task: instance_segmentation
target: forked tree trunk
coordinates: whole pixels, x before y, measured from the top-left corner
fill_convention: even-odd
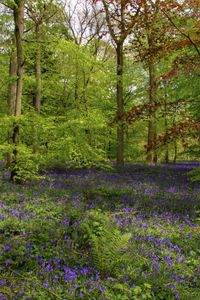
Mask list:
[[[124,111],[124,106],[123,87],[123,43],[118,43],[117,46],[116,50],[117,56],[117,115],[120,120],[120,117]],[[119,165],[123,165],[124,163],[124,127],[122,123],[119,123],[117,127],[117,164]]]

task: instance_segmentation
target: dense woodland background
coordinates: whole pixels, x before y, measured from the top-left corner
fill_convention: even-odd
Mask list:
[[[84,167],[109,165],[110,161],[116,161],[120,165],[125,162],[132,161],[153,163],[186,160],[199,160],[200,129],[200,54],[199,1],[189,0],[182,1],[142,0],[101,1],[83,0],[68,1],[50,0],[2,0],[0,6],[0,157],[11,172],[11,180],[24,180],[37,176],[38,171],[48,166],[61,165]]]

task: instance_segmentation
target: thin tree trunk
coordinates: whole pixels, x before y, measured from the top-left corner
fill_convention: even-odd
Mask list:
[[[16,87],[17,69],[17,60],[16,53],[15,40],[13,37],[13,43],[12,48],[10,54],[9,73],[9,78],[10,80],[8,90],[8,103],[9,115],[12,116],[15,114],[15,105],[16,91],[17,85]],[[8,153],[6,157],[6,163],[7,167],[10,167],[12,160],[12,154],[10,153]],[[13,142],[12,134],[14,134],[10,132],[8,134],[8,143],[10,144],[14,143]]]
[[[81,99],[82,97],[82,102],[84,106],[86,114],[88,113],[88,105],[87,92],[87,88],[89,81],[90,80],[86,78],[86,74],[84,68],[83,71],[83,90],[82,95]]]
[[[16,87],[17,69],[17,61],[15,44],[15,40],[13,38],[14,42],[11,50],[10,56],[9,73],[9,78],[10,80],[9,85],[9,89],[8,94],[9,92],[8,101],[9,115],[14,115],[15,113],[15,105],[16,93],[17,85]]]
[[[18,0],[20,1],[15,1],[18,5],[14,7],[14,11],[15,31],[16,44],[17,54],[17,86],[16,90],[15,111],[15,116],[20,116],[21,114],[21,104],[22,96],[23,82],[24,64],[24,60],[23,41],[22,41],[24,26],[24,6],[23,1]]]
[[[15,34],[16,45],[17,55],[17,72],[16,91],[15,104],[14,115],[18,118],[21,114],[21,106],[22,94],[23,84],[24,62],[24,54],[22,36],[23,38],[24,22],[24,1],[22,0],[17,0],[15,1],[14,12]],[[19,136],[20,132],[19,125],[15,122],[14,121],[13,128],[13,134],[12,139],[15,146],[14,150],[13,151],[13,158],[11,174],[10,180],[15,182],[15,178],[17,175],[18,171],[17,162],[17,158],[18,154],[17,147],[19,143]]]
[[[149,65],[149,102],[150,104],[154,104],[156,101],[156,87],[155,68],[153,64],[153,63],[150,62]],[[149,115],[150,119],[148,125],[148,145],[150,146],[156,138],[157,136],[156,117],[154,111],[153,113],[151,109],[149,111],[150,117]],[[147,156],[147,162],[151,164],[153,163],[157,163],[157,155],[156,150],[152,150]]]
[[[36,82],[35,97],[35,101],[34,105],[35,107],[35,111],[38,113],[40,113],[41,105],[41,97],[42,99],[41,90],[42,83],[41,76],[41,53],[40,36],[40,24],[36,24],[36,31],[35,29],[36,37],[36,44],[35,61],[35,76]]]
[[[169,161],[169,146],[170,145],[166,144],[165,153],[165,162],[168,163],[169,163],[170,159]]]
[[[167,112],[167,107],[166,98],[164,99],[165,113],[165,133],[167,134],[168,127]],[[169,163],[169,147],[168,142],[165,147],[165,162],[168,163]]]
[[[108,159],[111,159],[111,138],[112,132],[110,128],[109,131],[109,135],[108,139],[109,137],[108,144],[108,153],[107,151],[108,155]]]
[[[74,91],[74,95],[75,103],[78,108],[79,104],[78,106],[79,95],[78,82],[78,66],[76,61],[76,69],[75,78]]]
[[[77,105],[78,105],[78,97],[79,99],[78,92],[78,79],[76,75],[76,79],[74,91],[74,98]]]
[[[41,32],[40,31],[41,27],[40,23],[36,23],[35,26],[36,45],[35,56],[35,80],[36,84],[35,89],[34,106],[36,113],[40,114],[41,106],[42,93],[41,92],[42,83],[41,74],[41,51],[40,36]],[[34,126],[33,131],[33,153],[37,153],[38,151],[38,137],[37,126]]]
[[[173,162],[176,163],[177,159],[177,154],[178,150],[177,141],[175,137],[174,144],[174,155]],[[173,126],[175,126],[176,119],[174,116],[173,122]]]
[[[177,159],[177,149],[178,151],[177,146],[177,142],[175,138],[174,145],[174,157],[173,162],[176,163]]]
[[[116,51],[117,55],[117,114],[119,118],[121,118],[120,117],[124,111],[124,107],[123,88],[123,43],[119,43],[118,42]],[[124,163],[124,128],[123,124],[119,123],[117,129],[117,164],[119,165],[123,165]]]

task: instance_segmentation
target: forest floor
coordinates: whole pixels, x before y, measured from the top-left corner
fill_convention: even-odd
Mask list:
[[[65,300],[78,299],[92,300],[105,299],[111,300],[152,299],[187,299],[196,300],[200,299],[200,288],[199,283],[200,267],[199,262],[200,250],[200,183],[193,183],[188,180],[187,173],[197,164],[187,163],[178,163],[158,166],[132,165],[127,164],[119,170],[115,168],[105,171],[96,169],[66,170],[62,168],[51,169],[39,182],[16,185],[8,182],[5,174],[1,184],[0,213],[0,300],[13,299],[33,299],[38,300],[61,299]]]

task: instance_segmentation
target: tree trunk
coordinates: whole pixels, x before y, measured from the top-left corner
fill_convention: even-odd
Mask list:
[[[36,113],[40,114],[41,106],[41,101],[42,97],[41,90],[42,85],[41,72],[41,51],[40,36],[41,32],[40,31],[41,27],[40,23],[36,23],[35,26],[36,45],[35,54],[35,80],[36,84],[35,89],[34,106]],[[37,153],[38,151],[38,135],[37,126],[34,126],[33,131],[33,153]]]
[[[74,97],[76,105],[78,106],[78,97],[79,99],[78,90],[78,79],[76,75],[75,87],[74,90]]]
[[[124,111],[124,107],[123,88],[123,43],[119,43],[118,42],[116,51],[117,55],[117,115],[120,119],[120,117]],[[119,165],[123,165],[124,163],[124,127],[122,123],[119,123],[117,129],[117,164]]]
[[[12,116],[15,114],[15,105],[16,91],[17,85],[16,87],[17,69],[17,60],[16,53],[15,40],[13,37],[13,43],[12,48],[10,54],[9,73],[9,78],[10,80],[8,90],[8,103],[9,115]],[[12,154],[10,153],[9,152],[6,156],[6,166],[9,167],[10,167],[12,160]],[[14,143],[13,142],[12,134],[9,130],[8,137],[8,143],[10,144]]]
[[[157,88],[155,74],[155,69],[154,64],[150,62],[149,65],[149,102],[150,104],[154,104],[156,101],[156,90]],[[155,140],[157,136],[156,119],[155,112],[151,111],[153,110],[151,108],[149,111],[149,116],[150,118],[148,126],[148,144],[149,146],[152,144],[153,140]],[[152,164],[157,163],[157,155],[156,150],[152,150],[147,156],[147,163],[148,163]]]
[[[166,144],[165,155],[165,162],[168,163],[169,163],[169,146],[170,145]]]
[[[174,148],[174,154],[173,161],[175,164],[177,160],[178,148],[176,137],[173,144]],[[176,122],[176,116],[174,116],[173,121],[173,126],[175,126]],[[177,113],[177,110],[175,110],[175,113]]]
[[[16,91],[17,85],[16,87],[17,69],[17,61],[15,43],[15,39],[13,39],[13,43],[10,55],[9,73],[9,81],[10,79],[9,85],[9,89],[8,93],[9,93],[8,97],[8,101],[9,115],[14,115],[15,113],[15,107]]]
[[[108,159],[111,159],[112,156],[111,151],[111,145],[112,147],[111,143],[111,139],[112,133],[111,129],[109,129],[109,135],[108,139],[109,137],[108,144],[108,152],[107,150],[108,156],[107,154]]]
[[[23,38],[24,22],[24,1],[22,0],[15,0],[14,12],[15,34],[16,45],[17,55],[17,71],[16,92],[15,103],[14,116],[19,117],[21,114],[21,106],[22,94],[23,84],[24,62],[24,54],[22,36]],[[14,122],[13,127],[13,134],[12,139],[15,146],[14,150],[13,151],[13,157],[11,175],[10,180],[15,182],[15,178],[18,172],[17,162],[17,158],[18,154],[17,147],[19,143],[19,135],[20,131],[19,126],[16,122]]]
[[[174,145],[174,155],[173,162],[176,163],[177,159],[177,149],[178,151],[177,146],[177,142],[175,138]]]
[[[165,133],[167,134],[168,127],[167,112],[167,105],[166,98],[164,99],[165,113]],[[165,147],[165,162],[168,163],[169,163],[169,144],[167,143]]]
[[[17,86],[16,90],[15,109],[15,116],[20,116],[21,114],[21,106],[22,94],[23,82],[24,64],[24,60],[23,41],[22,41],[24,26],[24,1],[16,0],[16,6],[14,6],[14,11],[15,31],[16,44],[17,54]]]
[[[38,113],[40,113],[41,105],[41,97],[42,99],[41,92],[41,88],[42,84],[41,77],[41,53],[40,36],[40,24],[36,24],[35,35],[36,33],[36,44],[35,61],[35,78],[36,82],[35,97],[34,101],[35,111]]]

